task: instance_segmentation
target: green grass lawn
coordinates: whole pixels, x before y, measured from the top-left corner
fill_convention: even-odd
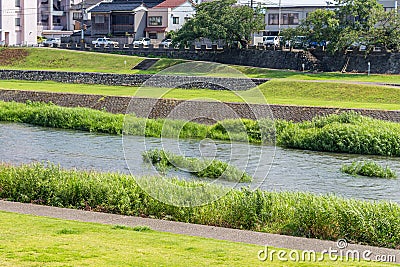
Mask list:
[[[29,54],[24,60],[16,61],[11,65],[4,66],[0,65],[1,69],[49,70],[88,72],[125,73],[125,74],[146,73],[157,73],[169,67],[186,61],[187,60],[163,58],[148,70],[144,71],[134,70],[130,69],[144,59],[141,57],[91,52],[85,52],[47,48],[28,48]],[[285,70],[273,70],[269,69],[244,66],[231,66],[236,70],[241,72],[249,77],[256,78],[288,79],[293,80],[326,80],[349,81],[373,82],[392,83],[400,83],[400,75],[379,75],[353,74],[331,73],[313,73]],[[209,73],[206,75],[228,77],[236,77],[235,71],[226,71],[227,67],[222,67],[220,71]],[[188,74],[195,75],[202,75],[202,72],[196,73],[195,69]],[[190,70],[183,69],[182,74],[186,74]],[[126,66],[123,61],[127,62]]]
[[[1,66],[2,69],[40,70],[53,70],[62,71],[85,72],[125,73],[129,73],[133,74],[138,72],[138,70],[130,70],[145,58],[130,56],[124,56],[112,54],[86,52],[48,48],[27,48],[29,55],[22,60],[14,61],[12,65]]]
[[[300,105],[307,106],[321,106],[347,108],[364,108],[394,110],[400,110],[400,88],[385,87],[381,86],[344,84],[332,83],[322,83],[291,81],[276,80],[265,83],[259,87],[266,99],[261,98],[257,91],[253,89],[235,94],[234,92],[228,91],[220,91],[200,89],[196,90],[155,88],[142,88],[137,92],[138,87],[120,86],[90,85],[88,84],[70,84],[53,82],[49,81],[45,82],[5,80],[0,80],[0,89],[34,90],[38,91],[61,92],[94,94],[105,95],[124,96],[157,97],[161,96],[165,98],[188,99],[201,99],[231,102],[241,102],[246,101],[250,103],[261,103],[278,104]]]
[[[307,262],[303,263],[272,261],[260,262],[257,256],[258,251],[264,248],[261,246],[231,242],[159,232],[151,230],[139,231],[143,228],[133,228],[71,221],[4,212],[0,212],[0,262],[1,266],[300,266],[330,266],[334,263],[329,261],[314,263]],[[369,262],[337,261],[334,266],[393,266],[393,265]]]

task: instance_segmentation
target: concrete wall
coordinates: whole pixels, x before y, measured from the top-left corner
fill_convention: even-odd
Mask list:
[[[254,104],[250,105],[243,103],[230,103],[195,101],[189,101],[169,99],[159,99],[120,97],[93,95],[72,94],[64,93],[52,93],[28,91],[6,90],[0,90],[0,100],[5,101],[26,102],[27,100],[34,101],[51,102],[60,106],[73,107],[86,107],[101,110],[107,110],[108,112],[125,114],[134,112],[139,117],[180,119],[197,121],[197,122],[209,124],[219,120],[230,118],[247,118],[251,119],[260,118],[270,118],[291,120],[297,122],[311,119],[318,115],[324,115],[338,113],[352,110],[374,118],[396,122],[400,122],[400,111],[390,111],[359,109],[347,109],[282,105],[258,105]]]

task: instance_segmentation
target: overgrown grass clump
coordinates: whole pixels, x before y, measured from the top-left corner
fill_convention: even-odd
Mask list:
[[[375,162],[371,161],[365,161],[363,162],[353,162],[352,164],[348,165],[343,165],[341,169],[342,172],[353,175],[357,175],[370,177],[387,178],[397,178],[396,172],[392,171],[387,165],[385,168],[381,166]]]
[[[285,147],[319,151],[338,152],[344,153],[363,154],[390,156],[400,156],[400,124],[371,118],[352,112],[344,113],[314,118],[313,120],[300,123],[282,122],[277,127],[277,144]]]
[[[370,202],[343,198],[331,195],[315,195],[308,193],[251,191],[245,188],[241,190],[232,190],[220,199],[207,205],[194,207],[177,207],[162,203],[150,197],[139,187],[131,176],[113,173],[102,173],[71,170],[63,170],[54,165],[31,164],[33,165],[12,166],[0,165],[0,198],[22,202],[29,202],[47,205],[115,213],[127,215],[148,216],[185,222],[283,234],[333,240],[344,238],[352,242],[394,248],[400,248],[400,205],[389,202]],[[156,189],[172,198],[176,197],[175,191],[165,188],[159,188],[159,178],[148,178],[148,182]],[[215,192],[219,192],[220,185],[212,185],[204,189],[211,195]],[[190,186],[198,186],[202,184],[191,182],[186,184]]]
[[[26,102],[28,103],[0,102],[0,121],[20,122],[49,127],[80,130],[113,134],[137,135],[153,137],[188,138],[202,139],[206,137],[221,140],[226,140],[259,144],[276,144],[283,147],[319,151],[360,154],[382,155],[387,156],[400,156],[400,124],[371,118],[352,112],[337,114],[315,118],[311,121],[297,123],[280,120],[273,121],[269,119],[264,119],[257,121],[242,119],[233,119],[221,121],[210,126],[192,122],[187,122],[178,120],[138,118],[132,115],[114,114],[86,108],[69,108],[61,107],[50,104]]]
[[[245,172],[240,170],[234,166],[222,161],[214,159],[214,160],[193,158],[181,156],[161,149],[152,149],[142,153],[143,160],[154,165],[159,170],[165,174],[169,168],[178,168],[194,174],[198,177],[216,179],[221,178],[229,181],[244,182],[252,182],[252,177]]]

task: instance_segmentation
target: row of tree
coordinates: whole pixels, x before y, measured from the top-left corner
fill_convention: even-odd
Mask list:
[[[284,29],[280,34],[288,41],[295,40],[296,36],[303,36],[307,39],[319,43],[327,43],[327,49],[332,52],[342,51],[354,43],[361,43],[366,46],[378,45],[387,49],[400,51],[400,14],[395,11],[385,12],[384,7],[375,0],[334,0],[333,7],[329,9],[318,9],[308,14],[307,18],[301,22],[297,28]],[[206,38],[212,41],[222,41],[226,44],[244,46],[249,43],[252,33],[258,32],[265,29],[265,20],[262,5],[253,8],[236,4],[236,0],[220,0],[216,1],[205,2],[197,6],[196,15],[190,20],[173,36],[174,42],[182,46],[191,44],[196,40]]]

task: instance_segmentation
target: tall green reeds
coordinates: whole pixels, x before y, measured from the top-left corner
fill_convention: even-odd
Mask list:
[[[12,201],[29,202],[47,205],[115,213],[128,215],[147,216],[178,221],[259,231],[331,240],[345,238],[351,242],[394,248],[400,248],[400,205],[393,203],[380,201],[374,202],[346,199],[332,195],[316,195],[308,193],[251,191],[245,188],[241,190],[231,190],[223,197],[206,205],[194,207],[178,207],[160,202],[152,198],[138,186],[134,178],[123,174],[89,172],[70,170],[63,170],[55,165],[32,164],[18,166],[0,165],[0,198],[7,199]],[[154,188],[172,198],[179,197],[172,188],[159,188],[159,178],[150,177],[145,180]],[[206,186],[204,195],[213,195],[219,193],[221,186]],[[201,183],[178,181],[170,181],[183,186],[201,186]]]
[[[320,151],[391,156],[400,156],[400,124],[366,117],[353,112],[344,113],[315,118],[311,121],[296,123],[281,120],[273,121],[266,119],[255,121],[243,119],[221,121],[211,126],[177,120],[137,118],[131,115],[114,114],[85,108],[70,108],[60,107],[50,104],[29,102],[25,104],[0,101],[0,121],[23,122],[42,126],[116,134],[144,135],[153,137],[192,138],[202,139],[207,137],[215,139],[262,144],[273,143],[284,147]]]
[[[341,169],[342,172],[353,175],[357,175],[370,177],[387,178],[397,178],[396,172],[392,171],[387,165],[385,168],[381,166],[375,162],[371,161],[365,161],[363,162],[353,162],[352,164],[348,165],[343,165]]]
[[[170,168],[178,168],[194,174],[198,177],[216,179],[221,178],[229,181],[244,182],[252,182],[252,177],[245,172],[225,162],[215,159],[212,160],[206,159],[191,158],[182,156],[160,149],[152,149],[142,153],[142,156],[145,162],[152,163],[160,171],[165,173]]]

